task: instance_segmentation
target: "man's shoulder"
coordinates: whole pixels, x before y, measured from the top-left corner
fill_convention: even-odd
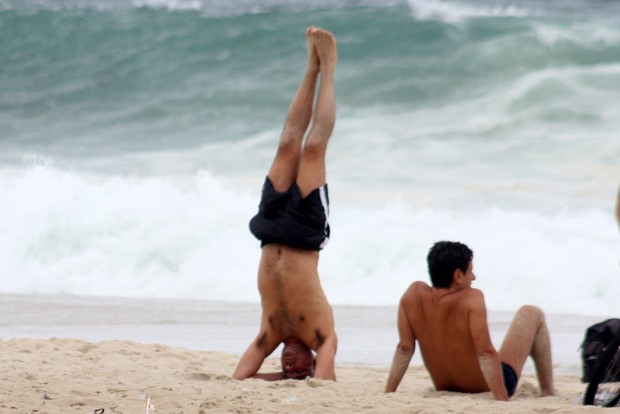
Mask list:
[[[480,299],[484,299],[484,295],[482,291],[478,289],[474,288],[468,288],[467,291],[467,295],[471,297]]]
[[[461,300],[484,300],[484,295],[482,291],[478,289],[470,287],[467,287],[460,290],[454,292],[457,297]]]
[[[421,294],[422,293],[429,292],[431,291],[431,287],[426,283],[422,281],[414,281],[409,287],[405,293],[405,295]]]
[[[471,308],[476,308],[485,307],[485,301],[483,292],[481,290],[473,288],[468,288],[463,294],[462,298],[460,302],[464,305]]]
[[[416,281],[411,284],[408,288],[403,295],[401,299],[401,303],[409,303],[413,301],[416,301],[427,295],[429,295],[431,291],[431,287],[424,282],[420,281]]]
[[[431,289],[431,288],[426,282],[420,281],[415,281],[410,285],[410,289],[426,289],[424,290]]]

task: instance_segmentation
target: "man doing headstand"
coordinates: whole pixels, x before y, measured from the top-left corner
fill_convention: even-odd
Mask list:
[[[258,286],[261,297],[262,312],[259,333],[242,356],[232,377],[237,380],[251,377],[271,380],[282,379],[302,379],[308,376],[324,379],[335,380],[334,362],[337,345],[332,310],[321,287],[317,269],[320,251],[328,241],[330,230],[328,223],[328,198],[325,167],[326,148],[335,123],[334,73],[337,60],[336,41],[330,32],[316,28],[308,28],[306,32],[308,59],[304,77],[289,107],[276,154],[264,184],[258,213],[250,222],[250,230],[261,242],[262,250],[258,273]],[[256,374],[265,360],[280,344],[284,344],[281,359],[282,373]],[[319,90],[314,104],[315,89]],[[312,124],[304,140],[311,119]]]
[[[470,283],[477,278],[473,272],[473,252],[463,243],[442,241],[432,247],[427,258],[432,287],[423,282],[414,282],[402,296],[398,310],[398,330],[400,339],[395,352],[385,391],[394,393],[400,383],[414,353],[416,340],[420,347],[424,363],[437,390],[454,391],[472,393],[491,391],[496,400],[508,400],[515,390],[524,365],[528,355],[533,359],[542,395],[554,395],[550,340],[543,313],[539,308],[527,304],[518,310],[509,328],[500,350],[496,351],[491,341],[487,321],[487,313],[483,294],[480,290],[472,288]]]

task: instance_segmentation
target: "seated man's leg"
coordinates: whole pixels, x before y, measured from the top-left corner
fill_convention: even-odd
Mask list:
[[[510,326],[499,352],[501,361],[509,365],[515,370],[517,377],[521,376],[522,370],[528,355],[533,359],[542,395],[554,395],[550,339],[542,310],[534,306],[525,305],[518,310]]]
[[[318,56],[320,68],[320,83],[317,100],[313,113],[314,117],[312,125],[302,151],[298,175],[296,180],[302,197],[306,197],[309,193],[326,183],[325,166],[325,156],[328,142],[333,130],[335,121],[334,73],[337,61],[337,53],[335,40],[331,33],[320,29],[311,29],[310,35],[314,43]]]
[[[311,37],[312,29],[308,29],[306,33],[308,52],[308,60],[304,77],[295,94],[288,109],[287,115],[280,138],[278,149],[268,175],[276,191],[281,192],[286,191],[295,181],[297,177],[302,142],[312,116],[312,110],[319,66],[318,56]]]

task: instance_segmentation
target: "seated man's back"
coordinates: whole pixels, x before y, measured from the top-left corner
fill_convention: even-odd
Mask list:
[[[402,299],[404,312],[417,338],[425,365],[437,390],[443,390],[473,392],[480,392],[487,391],[488,387],[479,366],[478,353],[470,334],[469,317],[471,311],[480,306],[482,299],[482,293],[475,289],[468,289],[450,293],[434,290],[424,282],[416,282],[407,290]]]

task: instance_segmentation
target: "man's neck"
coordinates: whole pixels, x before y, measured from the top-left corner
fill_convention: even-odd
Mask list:
[[[307,348],[306,344],[302,342],[299,338],[295,337],[288,337],[282,341],[284,345],[298,345]]]
[[[442,299],[441,298],[463,290],[463,287],[456,286],[454,283],[448,288],[444,288],[432,287],[432,292],[434,297],[438,299]]]

